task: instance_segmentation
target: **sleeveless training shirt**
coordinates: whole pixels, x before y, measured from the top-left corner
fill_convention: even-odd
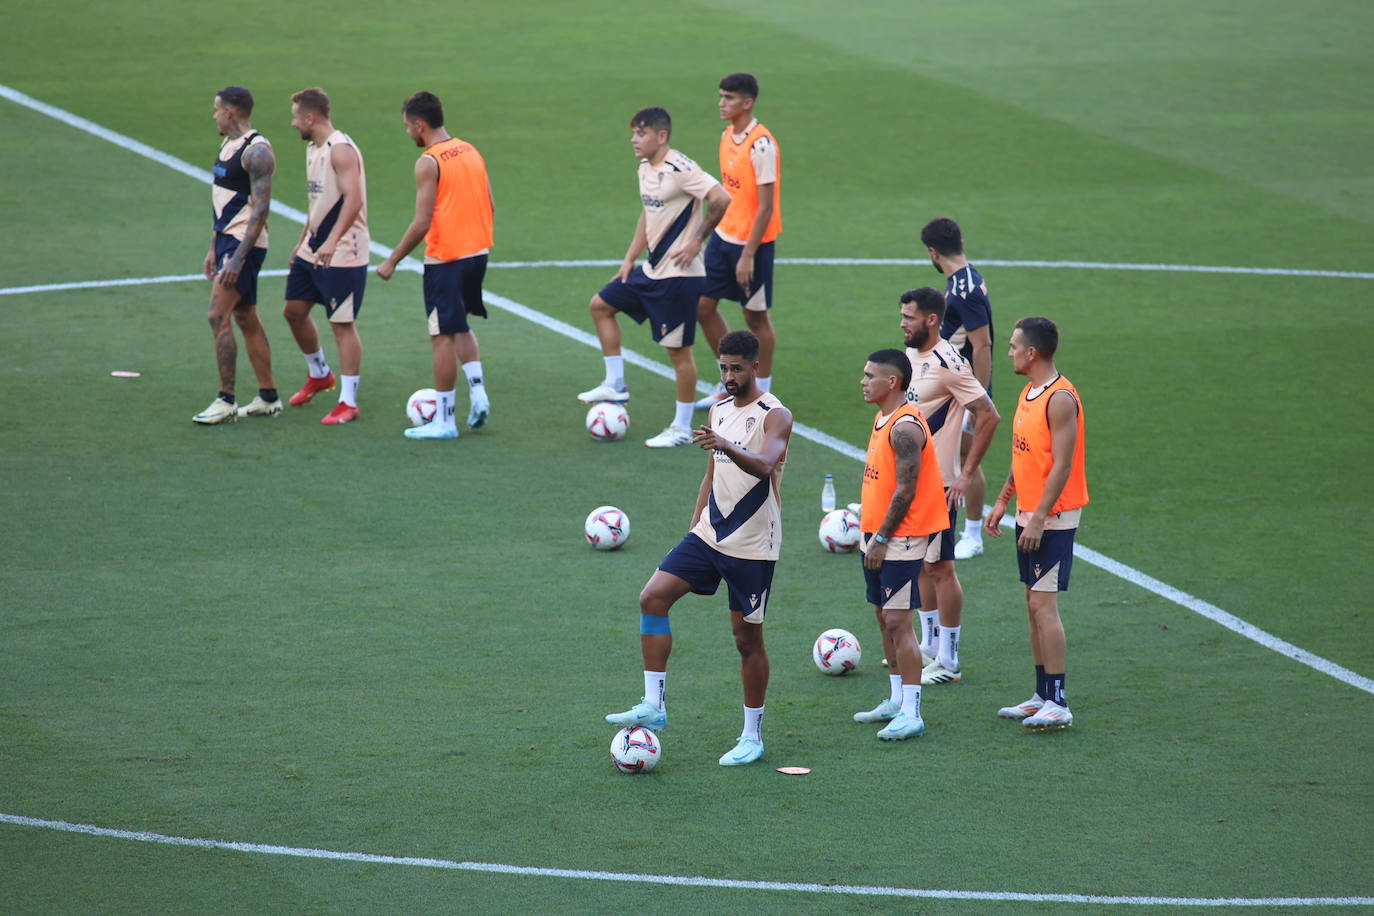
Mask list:
[[[1060,376],[1037,395],[1029,397],[1033,385],[1028,383],[1019,395],[1012,428],[1012,466],[1018,511],[1035,512],[1043,496],[1045,482],[1053,465],[1052,438],[1047,415],[1049,401],[1056,391],[1068,391],[1078,403],[1076,417],[1077,433],[1070,475],[1060,496],[1050,511],[1051,515],[1082,507],[1089,502],[1085,472],[1085,429],[1082,403],[1075,388],[1066,378]]]
[[[740,559],[773,560],[778,559],[781,536],[780,487],[786,459],[786,452],[768,478],[758,478],[741,469],[724,452],[713,453],[714,464],[712,485],[707,504],[692,532],[720,553]],[[761,451],[764,440],[764,421],[769,411],[782,407],[781,401],[770,393],[762,393],[756,400],[738,408],[731,397],[711,407],[708,423],[717,433],[742,448],[755,453]]]
[[[343,144],[352,147],[358,159],[361,208],[351,227],[341,236],[330,264],[334,267],[353,267],[368,266],[370,238],[367,222],[366,176],[361,153],[354,142],[343,132],[335,130],[321,147],[310,141],[306,147],[306,171],[308,194],[308,235],[295,254],[308,263],[315,264],[315,252],[332,233],[345,202],[332,161],[332,149]]]
[[[931,534],[949,528],[949,515],[934,442],[927,423],[917,408],[909,403],[904,403],[885,418],[880,414],[876,417],[868,446],[861,492],[861,532],[868,534],[877,533],[887,516],[896,487],[896,455],[889,438],[895,424],[905,417],[911,417],[906,422],[918,422],[925,433],[914,497],[904,518],[891,533],[890,537],[911,537]]]
[[[234,139],[224,138],[213,166],[212,199],[213,231],[231,236],[240,240],[244,238],[250,214],[248,205],[251,194],[251,177],[242,163],[243,156],[249,147],[259,143],[271,145],[260,133],[253,131],[241,138]],[[266,248],[268,244],[267,226],[265,222],[254,247]]]

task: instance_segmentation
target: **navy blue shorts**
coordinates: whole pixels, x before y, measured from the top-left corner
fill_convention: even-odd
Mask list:
[[[345,323],[355,321],[361,308],[366,282],[367,266],[318,268],[298,256],[292,260],[285,287],[285,300],[311,302],[324,305],[330,321]]]
[[[1076,529],[1043,530],[1040,546],[1033,552],[1016,551],[1021,581],[1031,590],[1053,592],[1068,590],[1073,557],[1073,551]],[[1016,533],[1018,540],[1023,530],[1022,526],[1016,525]]]
[[[921,605],[918,583],[923,564],[922,559],[910,560],[885,560],[879,570],[874,571],[862,566],[866,587],[866,597],[869,604],[885,610],[918,610]]]
[[[677,277],[656,280],[648,277],[641,267],[636,267],[625,281],[613,280],[601,289],[598,295],[606,303],[640,323],[650,319],[653,340],[664,347],[675,348],[692,346],[694,342],[698,305],[703,281],[702,277]]]
[[[708,298],[736,301],[750,311],[764,311],[772,307],[775,242],[762,243],[755,253],[752,285],[748,291],[741,288],[736,279],[736,268],[745,246],[728,242],[713,233],[708,243],[705,254],[706,279],[702,295]]]
[[[258,276],[268,250],[264,247],[257,246],[247,256],[237,279],[236,288],[240,295],[240,300],[235,308],[247,308],[257,305],[257,286]],[[237,250],[241,240],[223,233],[215,233],[215,271],[220,271]]]
[[[934,557],[928,551],[926,559],[932,562],[954,560],[954,548],[957,540],[956,529],[958,508],[949,509],[949,527],[933,536],[938,547],[938,557]],[[946,500],[948,495],[948,490],[946,489]]]
[[[747,622],[763,623],[774,567],[776,561],[739,559],[723,554],[707,545],[699,536],[689,532],[665,557],[658,569],[686,580],[695,594],[714,595],[722,578],[727,584],[730,610],[743,612]]]
[[[482,299],[482,286],[488,259],[486,253],[449,262],[424,265],[423,283],[424,297],[430,335],[466,333],[470,331],[467,314],[488,317]]]

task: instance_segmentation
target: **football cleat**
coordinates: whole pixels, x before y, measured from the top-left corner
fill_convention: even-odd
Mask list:
[[[467,420],[468,429],[478,429],[484,426],[490,417],[491,409],[488,396],[484,393],[474,393],[472,396],[470,410]]]
[[[645,727],[655,732],[660,732],[666,729],[667,721],[666,709],[661,709],[650,703],[645,698],[641,698],[641,702],[625,712],[605,715],[605,721],[609,724],[624,728],[638,726]]]
[[[690,430],[674,425],[670,425],[659,434],[645,441],[645,446],[651,448],[669,448],[690,444],[692,435]]]
[[[882,701],[878,706],[871,710],[856,713],[852,716],[856,722],[871,723],[891,720],[901,712],[901,707],[899,703],[893,701],[889,698]]]
[[[950,669],[936,661],[923,669],[921,682],[923,686],[928,686],[961,682],[961,671],[957,669]]]
[[[236,422],[238,415],[235,405],[217,397],[207,408],[193,417],[193,422],[204,425],[212,425]]]
[[[1036,713],[1046,704],[1038,695],[1034,695],[1029,699],[1013,706],[1004,707],[998,710],[999,717],[1022,720]]]
[[[236,411],[238,417],[267,417],[281,415],[283,408],[282,403],[280,399],[270,402],[265,401],[260,395],[247,405],[239,406]]]
[[[760,759],[764,754],[764,746],[762,741],[741,735],[738,739],[736,746],[720,758],[719,763],[723,766],[737,766],[751,763]]]
[[[708,409],[729,395],[723,384],[718,382],[710,393],[696,401],[694,405],[696,409]]]
[[[586,404],[605,402],[626,403],[630,398],[630,393],[627,386],[616,388],[604,383],[577,395],[578,400]]]
[[[416,439],[459,439],[459,432],[455,426],[436,421],[432,421],[421,426],[404,429],[404,434],[407,438]]]
[[[359,411],[357,407],[340,402],[326,416],[321,419],[321,423],[325,425],[337,425],[351,422],[359,418]]]
[[[308,377],[303,387],[289,398],[289,403],[293,406],[300,406],[309,402],[320,392],[332,390],[336,387],[337,381],[336,377],[332,371],[323,378]]]
[[[984,546],[981,538],[970,537],[965,533],[956,544],[954,550],[954,556],[956,560],[966,560],[984,554]]]
[[[880,740],[891,741],[904,740],[908,738],[921,736],[925,730],[925,724],[919,716],[911,716],[899,710],[899,714],[890,721],[887,726],[878,732],[877,736]]]
[[[1041,730],[1065,728],[1072,725],[1073,717],[1069,709],[1051,701],[1046,701],[1039,711],[1023,720],[1023,725],[1027,728],[1033,730]]]

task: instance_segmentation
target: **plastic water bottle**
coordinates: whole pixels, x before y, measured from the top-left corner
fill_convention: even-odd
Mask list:
[[[821,507],[823,512],[829,512],[835,509],[836,503],[836,498],[833,475],[825,473],[821,498]]]

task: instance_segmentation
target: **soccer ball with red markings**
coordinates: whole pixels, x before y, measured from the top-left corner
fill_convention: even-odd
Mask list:
[[[819,541],[824,548],[833,553],[850,553],[858,546],[861,537],[858,516],[848,509],[833,509],[825,515],[821,521],[818,532]]]
[[[590,435],[598,441],[614,441],[622,439],[626,436],[629,428],[629,419],[627,410],[623,405],[613,402],[598,402],[591,407],[586,418],[586,427]]]
[[[608,551],[617,549],[625,544],[630,534],[630,523],[625,513],[614,506],[602,506],[593,510],[586,519],[584,530],[587,541],[598,550]]]
[[[432,388],[424,388],[413,393],[408,400],[406,407],[406,413],[412,426],[416,427],[425,425],[431,422],[437,414],[438,407],[436,390]]]
[[[615,736],[611,744],[610,757],[616,768],[625,773],[647,773],[655,767],[661,758],[661,744],[655,732],[641,726],[636,726],[620,730]]]
[[[839,628],[833,628],[825,631],[818,637],[813,646],[813,659],[817,667],[827,675],[842,676],[855,669],[859,663],[861,656],[861,649],[857,638],[849,631]]]

